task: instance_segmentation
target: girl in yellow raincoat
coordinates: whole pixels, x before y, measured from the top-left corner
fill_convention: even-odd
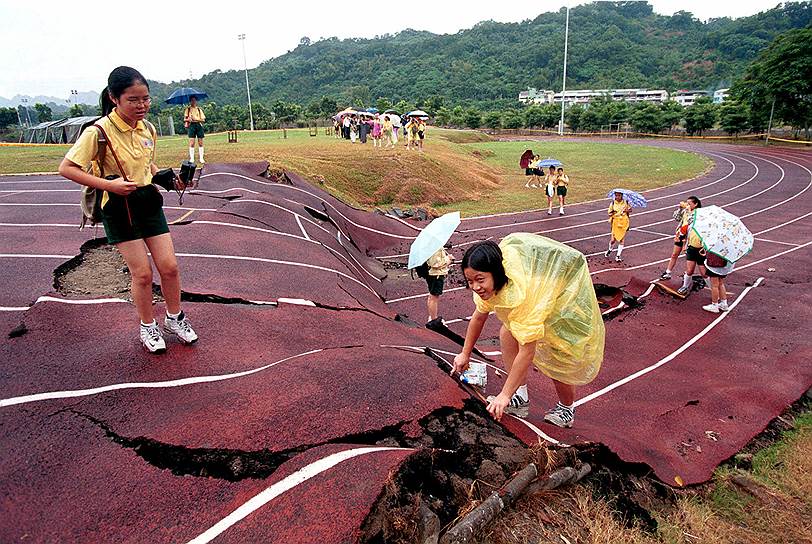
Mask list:
[[[615,242],[618,244],[616,262],[621,262],[625,236],[629,228],[630,224],[629,214],[631,213],[631,207],[623,198],[623,193],[619,192],[615,192],[614,197],[608,209],[609,221],[611,225],[611,235],[608,249],[605,253],[605,257],[609,257]]]
[[[502,323],[500,334],[501,349],[508,376],[499,395],[489,398],[488,410],[498,421],[505,412],[525,418],[529,410],[527,376],[531,363],[553,380],[559,399],[558,404],[546,413],[544,420],[562,427],[572,427],[576,386],[591,382],[598,373],[604,354],[605,329],[584,255],[571,247],[544,237],[523,233],[507,235],[498,246],[494,241],[479,242],[468,249],[462,261],[462,268],[469,288],[473,290],[476,309],[469,324],[463,349],[454,359],[454,371],[462,373],[468,366],[471,354],[490,312],[494,312]]]

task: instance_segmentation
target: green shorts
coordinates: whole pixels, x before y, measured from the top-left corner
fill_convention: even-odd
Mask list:
[[[198,122],[194,122],[189,124],[188,131],[188,136],[190,139],[193,138],[204,139],[204,132],[202,124]]]
[[[426,279],[427,285],[429,289],[429,294],[435,296],[439,296],[443,294],[445,276],[433,276],[429,275]]]
[[[163,198],[156,186],[151,184],[137,189],[126,197],[111,193],[107,194],[109,199],[102,209],[102,218],[106,236],[110,245],[138,239],[144,239],[163,234],[168,233],[169,229],[162,208]]]
[[[567,187],[565,186],[557,186],[556,191],[558,196],[566,196],[567,194]]]

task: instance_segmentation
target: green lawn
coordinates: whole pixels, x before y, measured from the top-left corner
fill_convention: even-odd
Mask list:
[[[517,161],[524,150],[530,148],[543,157],[554,157],[562,161],[570,178],[568,203],[603,198],[613,186],[641,190],[667,185],[699,175],[711,165],[710,161],[699,155],[670,149],[612,143],[515,141],[499,142],[480,132],[447,130],[429,127],[425,152],[406,151],[402,145],[393,150],[375,149],[370,142],[363,146],[325,135],[321,128],[317,137],[310,137],[308,129],[240,132],[237,143],[228,143],[226,133],[208,135],[205,140],[207,162],[245,162],[268,161],[273,168],[293,170],[354,205],[365,207],[427,205],[442,211],[459,210],[465,215],[473,215],[525,210],[546,206],[546,199],[540,189],[524,189],[525,177]],[[70,146],[1,146],[0,151],[0,173],[54,172]],[[187,157],[188,141],[183,135],[159,139],[157,164],[176,167]]]
[[[541,190],[531,190],[524,188],[526,181],[523,170],[518,165],[519,158],[526,149],[531,149],[543,158],[553,157],[561,161],[570,180],[567,202],[571,203],[604,198],[612,188],[621,187],[639,191],[667,185],[697,176],[707,170],[712,164],[710,160],[698,154],[663,148],[612,143],[524,141],[467,143],[458,145],[474,158],[481,158],[485,163],[500,169],[507,183],[488,197],[490,202],[485,206],[482,201],[467,201],[454,203],[453,208],[461,210],[464,214],[495,213],[542,207],[546,205],[546,198]]]

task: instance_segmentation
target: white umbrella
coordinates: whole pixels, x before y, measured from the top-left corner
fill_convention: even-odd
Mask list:
[[[434,220],[423,229],[411,245],[409,256],[408,266],[409,270],[423,264],[438,250],[444,246],[460,223],[460,212],[451,212],[440,217]]]

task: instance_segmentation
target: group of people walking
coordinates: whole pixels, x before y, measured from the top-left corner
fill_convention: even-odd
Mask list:
[[[366,144],[369,138],[373,143],[373,147],[380,147],[393,148],[398,144],[399,140],[404,139],[404,146],[410,150],[423,151],[424,142],[427,128],[426,119],[422,117],[409,117],[391,113],[379,114],[348,114],[334,118],[334,134],[336,138],[343,138],[348,140],[352,143]]]
[[[569,177],[564,171],[563,166],[549,165],[546,172],[541,157],[528,148],[520,158],[520,167],[525,170],[526,181],[525,188],[543,188],[547,197],[548,215],[552,215],[552,211],[555,198],[558,197],[559,209],[559,215],[564,215],[565,202],[568,191]]]

